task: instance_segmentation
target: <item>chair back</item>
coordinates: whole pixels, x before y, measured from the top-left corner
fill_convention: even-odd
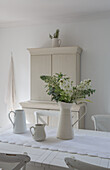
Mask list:
[[[101,131],[110,132],[110,115],[94,115],[90,118],[93,120],[94,126],[94,130],[99,131]]]
[[[65,157],[65,161],[70,170],[109,170],[110,168],[105,168],[100,166],[92,165],[94,164],[89,164],[89,163],[78,160],[74,159],[76,158],[71,158],[67,157],[66,159]]]
[[[11,162],[13,166],[14,163],[14,168],[11,168],[11,170],[20,170],[22,167],[22,170],[26,170],[26,163],[30,161],[30,157],[26,155],[20,154],[12,154],[4,153],[0,153],[0,163],[1,161],[0,166],[1,169],[10,170],[10,166]],[[8,164],[6,164],[6,163],[10,163]],[[17,165],[15,165],[16,162]],[[5,163],[4,165],[3,163],[4,163]]]

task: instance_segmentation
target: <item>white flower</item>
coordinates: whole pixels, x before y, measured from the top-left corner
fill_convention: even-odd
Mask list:
[[[71,79],[66,79],[65,81],[65,79],[61,79],[60,82],[60,88],[65,91],[66,94],[70,96],[72,96],[73,90],[73,82],[69,80]]]
[[[79,85],[77,85],[77,89],[80,90],[86,90],[91,88],[91,80],[90,79],[86,79],[88,80],[81,81]]]

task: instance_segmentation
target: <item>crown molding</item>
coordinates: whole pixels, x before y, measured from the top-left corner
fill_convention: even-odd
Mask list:
[[[5,28],[16,27],[31,26],[36,25],[51,24],[49,23],[53,24],[58,23],[56,24],[61,23],[71,23],[85,21],[100,20],[110,19],[110,11],[104,11],[102,12],[86,13],[73,14],[63,15],[54,16],[47,18],[46,17],[44,18],[35,19],[33,20],[34,19],[27,20],[23,19],[25,20],[14,21],[10,21],[0,22],[0,28]]]

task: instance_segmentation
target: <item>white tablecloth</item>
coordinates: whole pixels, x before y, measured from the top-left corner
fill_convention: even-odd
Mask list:
[[[110,158],[110,137],[104,136],[88,135],[90,134],[83,133],[76,131],[75,134],[74,139],[70,140],[61,140],[56,138],[56,129],[46,130],[46,134],[47,136],[45,141],[40,142],[36,142],[32,137],[29,131],[29,130],[24,134],[14,134],[12,129],[5,130],[5,132],[1,133],[0,134],[0,142],[8,143],[13,144],[22,145],[35,148],[49,149],[49,150],[65,152],[81,154],[85,155],[96,156],[104,158]],[[86,132],[86,130],[84,131]]]

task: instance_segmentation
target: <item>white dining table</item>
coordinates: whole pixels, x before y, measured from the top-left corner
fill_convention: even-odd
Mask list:
[[[68,167],[67,166],[64,160],[65,157],[74,157],[79,160],[89,163],[104,167],[109,168],[110,168],[110,159],[107,159],[95,156],[84,155],[68,153],[68,152],[57,151],[47,150],[49,149],[35,148],[29,147],[20,145],[12,144],[1,142],[0,143],[0,152],[5,153],[20,153],[20,154],[25,152],[29,155],[31,159],[30,163],[28,163],[27,170],[67,170]],[[98,136],[110,138],[110,133],[108,132],[101,132],[88,130],[84,130],[78,129],[80,130],[74,129],[75,133],[80,133],[86,135],[93,136]],[[7,129],[0,129],[0,132],[2,132],[6,130]]]

